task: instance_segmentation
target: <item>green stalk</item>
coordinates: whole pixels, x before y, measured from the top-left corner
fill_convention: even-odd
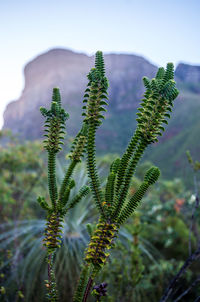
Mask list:
[[[103,203],[103,196],[102,192],[100,188],[100,183],[98,173],[98,171],[96,167],[95,148],[95,142],[96,126],[94,122],[90,122],[89,125],[88,134],[87,153],[87,162],[88,172],[91,182],[91,187],[94,198],[96,201],[97,206],[104,218],[105,216],[104,210],[102,205]]]
[[[55,276],[54,270],[53,267],[53,254],[49,254],[47,262],[48,262],[48,283],[46,283],[46,286],[48,290],[48,296],[47,296],[49,301],[52,302],[57,302],[58,300],[58,292],[56,287]]]
[[[116,200],[113,205],[113,210],[112,217],[113,219],[117,218],[124,203],[129,189],[131,179],[138,163],[143,154],[146,147],[147,147],[147,143],[145,141],[141,141],[138,146],[132,159],[131,159],[129,164],[125,172],[123,183],[116,199]]]
[[[118,172],[116,187],[116,194],[118,193],[123,183],[123,180],[125,173],[126,170],[130,160],[138,144],[138,142],[140,138],[139,134],[137,128],[133,136],[130,141],[128,146],[121,159],[121,160]]]
[[[56,155],[54,151],[49,151],[48,154],[48,183],[49,193],[54,210],[56,208],[57,192],[56,175]]]
[[[74,295],[73,302],[82,302],[83,300],[84,295],[87,284],[89,277],[90,266],[87,264],[85,264],[82,269],[80,275],[79,281],[77,287],[76,286],[76,291]]]
[[[64,179],[63,179],[61,187],[59,193],[59,200],[62,200],[64,196],[66,189],[69,183],[69,180],[78,162],[73,160],[70,164],[65,175]]]

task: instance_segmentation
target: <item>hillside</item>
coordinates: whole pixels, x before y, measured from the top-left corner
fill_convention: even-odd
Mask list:
[[[4,114],[4,128],[9,128],[23,139],[37,139],[42,137],[42,118],[39,111],[39,107],[50,103],[52,87],[60,87],[63,102],[65,109],[70,113],[70,119],[67,123],[68,135],[74,135],[79,128],[81,120],[81,112],[83,92],[87,83],[87,74],[94,61],[93,57],[63,49],[54,49],[37,57],[32,61],[26,65],[24,72],[25,82],[25,86],[19,99],[13,102],[8,105]],[[98,132],[97,142],[100,153],[109,152],[120,153],[126,145],[135,125],[136,110],[143,93],[142,76],[154,77],[157,67],[153,65],[143,58],[135,55],[117,54],[109,54],[105,56],[105,63],[110,85],[109,92],[109,107],[106,115],[106,119]],[[175,109],[168,127],[159,144],[151,147],[145,157],[151,160],[165,171],[164,176],[170,177],[172,172],[179,176],[183,176],[185,166],[187,166],[185,156],[185,152],[188,148],[199,159],[200,149],[199,139],[200,125],[199,119],[200,113],[200,67],[188,65],[183,63],[178,65],[175,73],[178,86],[181,92],[176,102]]]

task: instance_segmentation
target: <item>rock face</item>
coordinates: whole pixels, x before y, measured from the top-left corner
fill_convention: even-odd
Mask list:
[[[194,66],[182,63],[177,66],[175,74],[176,76],[177,81],[181,84],[181,87],[184,86],[194,93],[200,93],[200,66]]]
[[[32,61],[26,65],[24,72],[25,80],[25,86],[19,99],[9,104],[6,109],[4,115],[4,124],[3,128],[8,128],[19,135],[22,139],[36,139],[42,137],[42,118],[38,108],[41,106],[49,106],[51,99],[52,88],[56,86],[60,88],[63,105],[70,115],[70,120],[68,123],[68,131],[72,136],[78,130],[81,119],[82,98],[87,82],[87,75],[90,69],[94,64],[94,57],[90,57],[84,54],[78,53],[63,49],[53,49],[37,57]],[[142,77],[144,76],[153,77],[157,68],[143,58],[135,55],[109,54],[105,56],[106,71],[110,84],[109,93],[110,97],[109,102],[109,111],[107,119],[116,117],[118,113],[124,110],[126,111],[136,108],[143,92]],[[107,135],[106,131],[104,128],[103,133]]]
[[[175,74],[177,78],[178,79],[183,82],[186,83],[200,83],[200,66],[194,66],[186,64],[181,63],[177,66]]]
[[[94,57],[90,57],[84,54],[76,53],[63,49],[54,49],[37,57],[26,66],[24,71],[25,79],[25,86],[20,98],[8,105],[4,114],[4,128],[10,128],[13,133],[17,133],[22,139],[43,139],[43,119],[39,111],[39,106],[45,106],[49,107],[53,87],[60,87],[63,105],[66,110],[70,114],[70,118],[67,122],[67,130],[69,135],[75,135],[80,128],[82,107],[82,100],[84,91],[87,84],[87,75],[91,67],[94,66]],[[146,76],[151,78],[155,76],[157,68],[142,57],[133,55],[117,54],[109,54],[105,55],[106,73],[110,83],[108,112],[105,120],[98,130],[97,137],[97,150],[103,153],[107,152],[121,153],[124,149],[136,125],[136,111],[144,91],[141,77]],[[171,119],[166,131],[161,138],[159,144],[152,145],[145,154],[144,158],[150,160],[161,168],[163,177],[171,177],[187,175],[188,169],[187,160],[185,154],[186,150],[190,149],[195,159],[199,159],[200,149],[199,139],[200,127],[199,117],[200,115],[200,66],[192,66],[185,64],[179,64],[175,72],[176,80],[180,91],[180,95],[176,101]]]

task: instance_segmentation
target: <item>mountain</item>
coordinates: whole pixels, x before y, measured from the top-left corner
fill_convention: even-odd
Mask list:
[[[3,128],[8,128],[17,133],[24,139],[32,139],[41,138],[42,134],[42,125],[43,119],[39,111],[40,106],[48,106],[51,99],[52,87],[60,87],[63,104],[65,108],[70,114],[70,120],[67,126],[69,135],[73,135],[79,129],[83,95],[87,82],[87,75],[94,62],[94,57],[90,57],[84,54],[75,53],[71,51],[63,49],[54,49],[37,57],[32,61],[26,65],[24,72],[25,82],[25,86],[19,99],[9,104],[6,109],[4,115],[4,124]],[[106,69],[110,84],[109,95],[110,95],[109,108],[109,112],[107,116],[108,125],[103,126],[101,130],[103,136],[112,136],[118,138],[118,136],[110,121],[115,120],[118,113],[121,117],[123,111],[130,112],[130,109],[134,109],[138,106],[139,100],[144,90],[141,79],[145,75],[152,78],[156,71],[156,67],[143,58],[135,55],[122,55],[110,54],[105,56]],[[107,150],[108,146],[103,146],[106,142],[101,146]]]
[[[181,63],[177,66],[176,71],[176,76],[180,84],[182,83],[185,88],[187,87],[190,90],[195,93],[200,93],[200,66],[194,66],[186,64]]]
[[[39,111],[39,106],[49,106],[51,99],[52,87],[60,87],[63,104],[66,110],[70,115],[70,120],[67,121],[68,134],[74,136],[78,130],[81,122],[81,112],[83,93],[87,83],[87,75],[94,62],[94,57],[64,49],[54,49],[40,55],[26,65],[24,70],[25,86],[19,99],[10,103],[7,107],[4,114],[4,124],[3,128],[9,128],[23,139],[37,139],[42,137],[43,133],[43,119]],[[120,153],[126,145],[136,125],[135,118],[136,111],[143,94],[144,90],[141,77],[146,76],[151,78],[155,76],[157,67],[149,62],[144,58],[136,55],[118,54],[107,54],[105,57],[106,73],[110,83],[109,92],[109,104],[106,119],[98,131],[97,140],[98,149],[100,153],[111,152]],[[200,66],[193,66],[181,63],[177,66],[175,74],[180,93],[175,105],[175,109],[166,132],[161,139],[159,144],[153,145],[147,153],[145,157],[159,165],[164,172],[164,176],[170,177],[174,172],[176,176],[181,176],[187,164],[186,161],[185,152],[188,148],[198,157],[200,153],[199,135],[200,125]]]

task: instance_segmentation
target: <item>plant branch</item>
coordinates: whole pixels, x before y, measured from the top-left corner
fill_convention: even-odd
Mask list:
[[[197,260],[200,256],[200,246],[193,254],[188,257],[177,274],[175,276],[170,283],[163,296],[161,297],[160,302],[166,302],[167,300],[171,295],[174,290],[175,287],[177,283],[181,276],[185,273],[186,269],[190,267],[193,262]]]
[[[188,289],[187,289],[175,300],[173,301],[176,302],[180,301],[180,299],[186,295],[200,280],[200,275],[191,285]]]
[[[86,302],[91,289],[93,282],[93,280],[90,276],[86,287],[86,288],[83,299],[83,302]]]

